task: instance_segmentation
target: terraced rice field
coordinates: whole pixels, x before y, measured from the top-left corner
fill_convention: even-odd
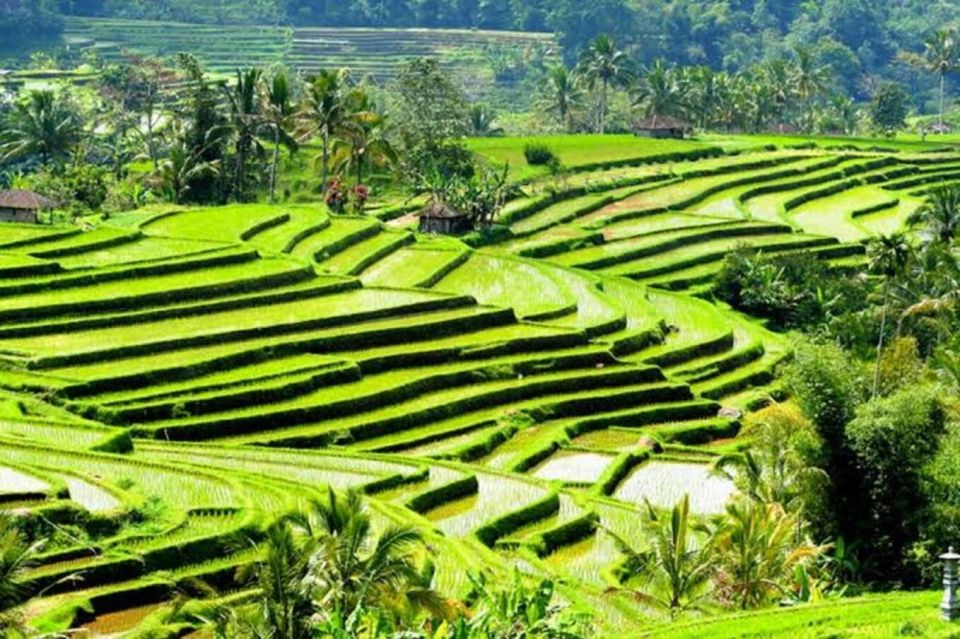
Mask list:
[[[349,67],[356,76],[384,82],[392,78],[398,65],[406,60],[418,57],[436,57],[452,72],[487,90],[497,85],[510,85],[509,81],[496,78],[491,55],[503,51],[549,62],[557,59],[558,51],[553,34],[446,29],[384,29],[260,26],[204,25],[132,20],[71,17],[65,20],[64,41],[70,47],[96,51],[109,62],[118,60],[127,52],[166,57],[188,50],[198,56],[212,72],[231,73],[239,66],[270,67],[281,63],[306,74],[322,69]]]
[[[624,166],[583,168],[562,181],[525,176],[524,194],[509,204],[501,240],[480,249],[454,239],[425,238],[398,222],[331,215],[319,208],[251,205],[126,217],[124,225],[91,230],[0,225],[0,505],[88,529],[83,543],[59,539],[27,577],[26,588],[41,595],[30,614],[69,620],[84,601],[96,611],[93,628],[130,628],[197,577],[226,593],[242,590],[234,569],[258,557],[232,543],[238,534],[256,538],[268,521],[328,487],[363,489],[378,517],[423,525],[437,554],[439,585],[461,595],[468,567],[504,572],[521,560],[529,570],[558,577],[565,595],[594,608],[622,632],[639,631],[648,621],[629,601],[608,595],[620,556],[603,528],[636,538],[642,534],[640,509],[645,501],[665,507],[686,491],[702,515],[721,509],[734,487],[710,475],[711,440],[736,436],[737,419],[717,416],[722,407],[750,411],[778,389],[778,367],[790,355],[787,340],[710,300],[706,292],[726,253],[742,244],[773,253],[811,251],[836,268],[858,269],[864,261],[863,240],[879,229],[900,228],[924,188],[948,178],[953,156],[782,150],[704,158],[702,145],[675,143],[673,165],[638,141],[616,151]],[[81,570],[83,581],[63,579]]]

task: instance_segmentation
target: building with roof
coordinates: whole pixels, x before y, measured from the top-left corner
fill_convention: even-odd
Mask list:
[[[433,200],[419,213],[419,228],[421,232],[448,235],[462,235],[473,231],[473,224],[468,215],[456,209],[447,203],[437,200]]]
[[[649,137],[656,139],[665,139],[669,138],[678,139],[682,139],[690,132],[692,132],[692,126],[687,122],[671,116],[659,116],[655,115],[638,122],[634,126],[634,133],[639,136]]]
[[[39,222],[39,212],[53,207],[53,202],[47,198],[33,192],[20,190],[0,191],[0,222],[7,222],[30,223],[35,224]]]

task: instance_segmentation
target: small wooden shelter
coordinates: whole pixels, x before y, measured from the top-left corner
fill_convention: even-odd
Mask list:
[[[20,190],[0,191],[0,222],[36,223],[40,222],[38,216],[39,212],[53,207],[53,202],[47,198],[33,192]]]
[[[462,235],[473,231],[473,225],[468,215],[456,209],[447,203],[439,200],[432,200],[419,214],[419,230],[424,233],[451,235]]]
[[[683,139],[688,133],[692,132],[692,126],[687,122],[671,116],[655,116],[639,121],[634,126],[634,131],[635,135],[659,139]]]

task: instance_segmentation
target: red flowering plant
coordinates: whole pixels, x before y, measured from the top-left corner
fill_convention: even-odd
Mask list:
[[[325,203],[330,211],[337,214],[342,214],[347,206],[348,200],[348,193],[344,188],[340,178],[334,178],[327,190],[325,197]]]
[[[369,188],[366,185],[358,183],[351,188],[349,192],[349,204],[351,212],[357,215],[362,215],[370,196]]]

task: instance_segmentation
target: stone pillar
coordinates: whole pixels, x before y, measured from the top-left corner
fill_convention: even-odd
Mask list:
[[[942,619],[949,621],[960,619],[960,600],[957,595],[958,581],[958,562],[960,562],[960,554],[955,553],[954,548],[951,546],[946,554],[941,555],[940,558],[943,562],[944,566],[943,580],[944,592],[943,598],[940,606]]]

